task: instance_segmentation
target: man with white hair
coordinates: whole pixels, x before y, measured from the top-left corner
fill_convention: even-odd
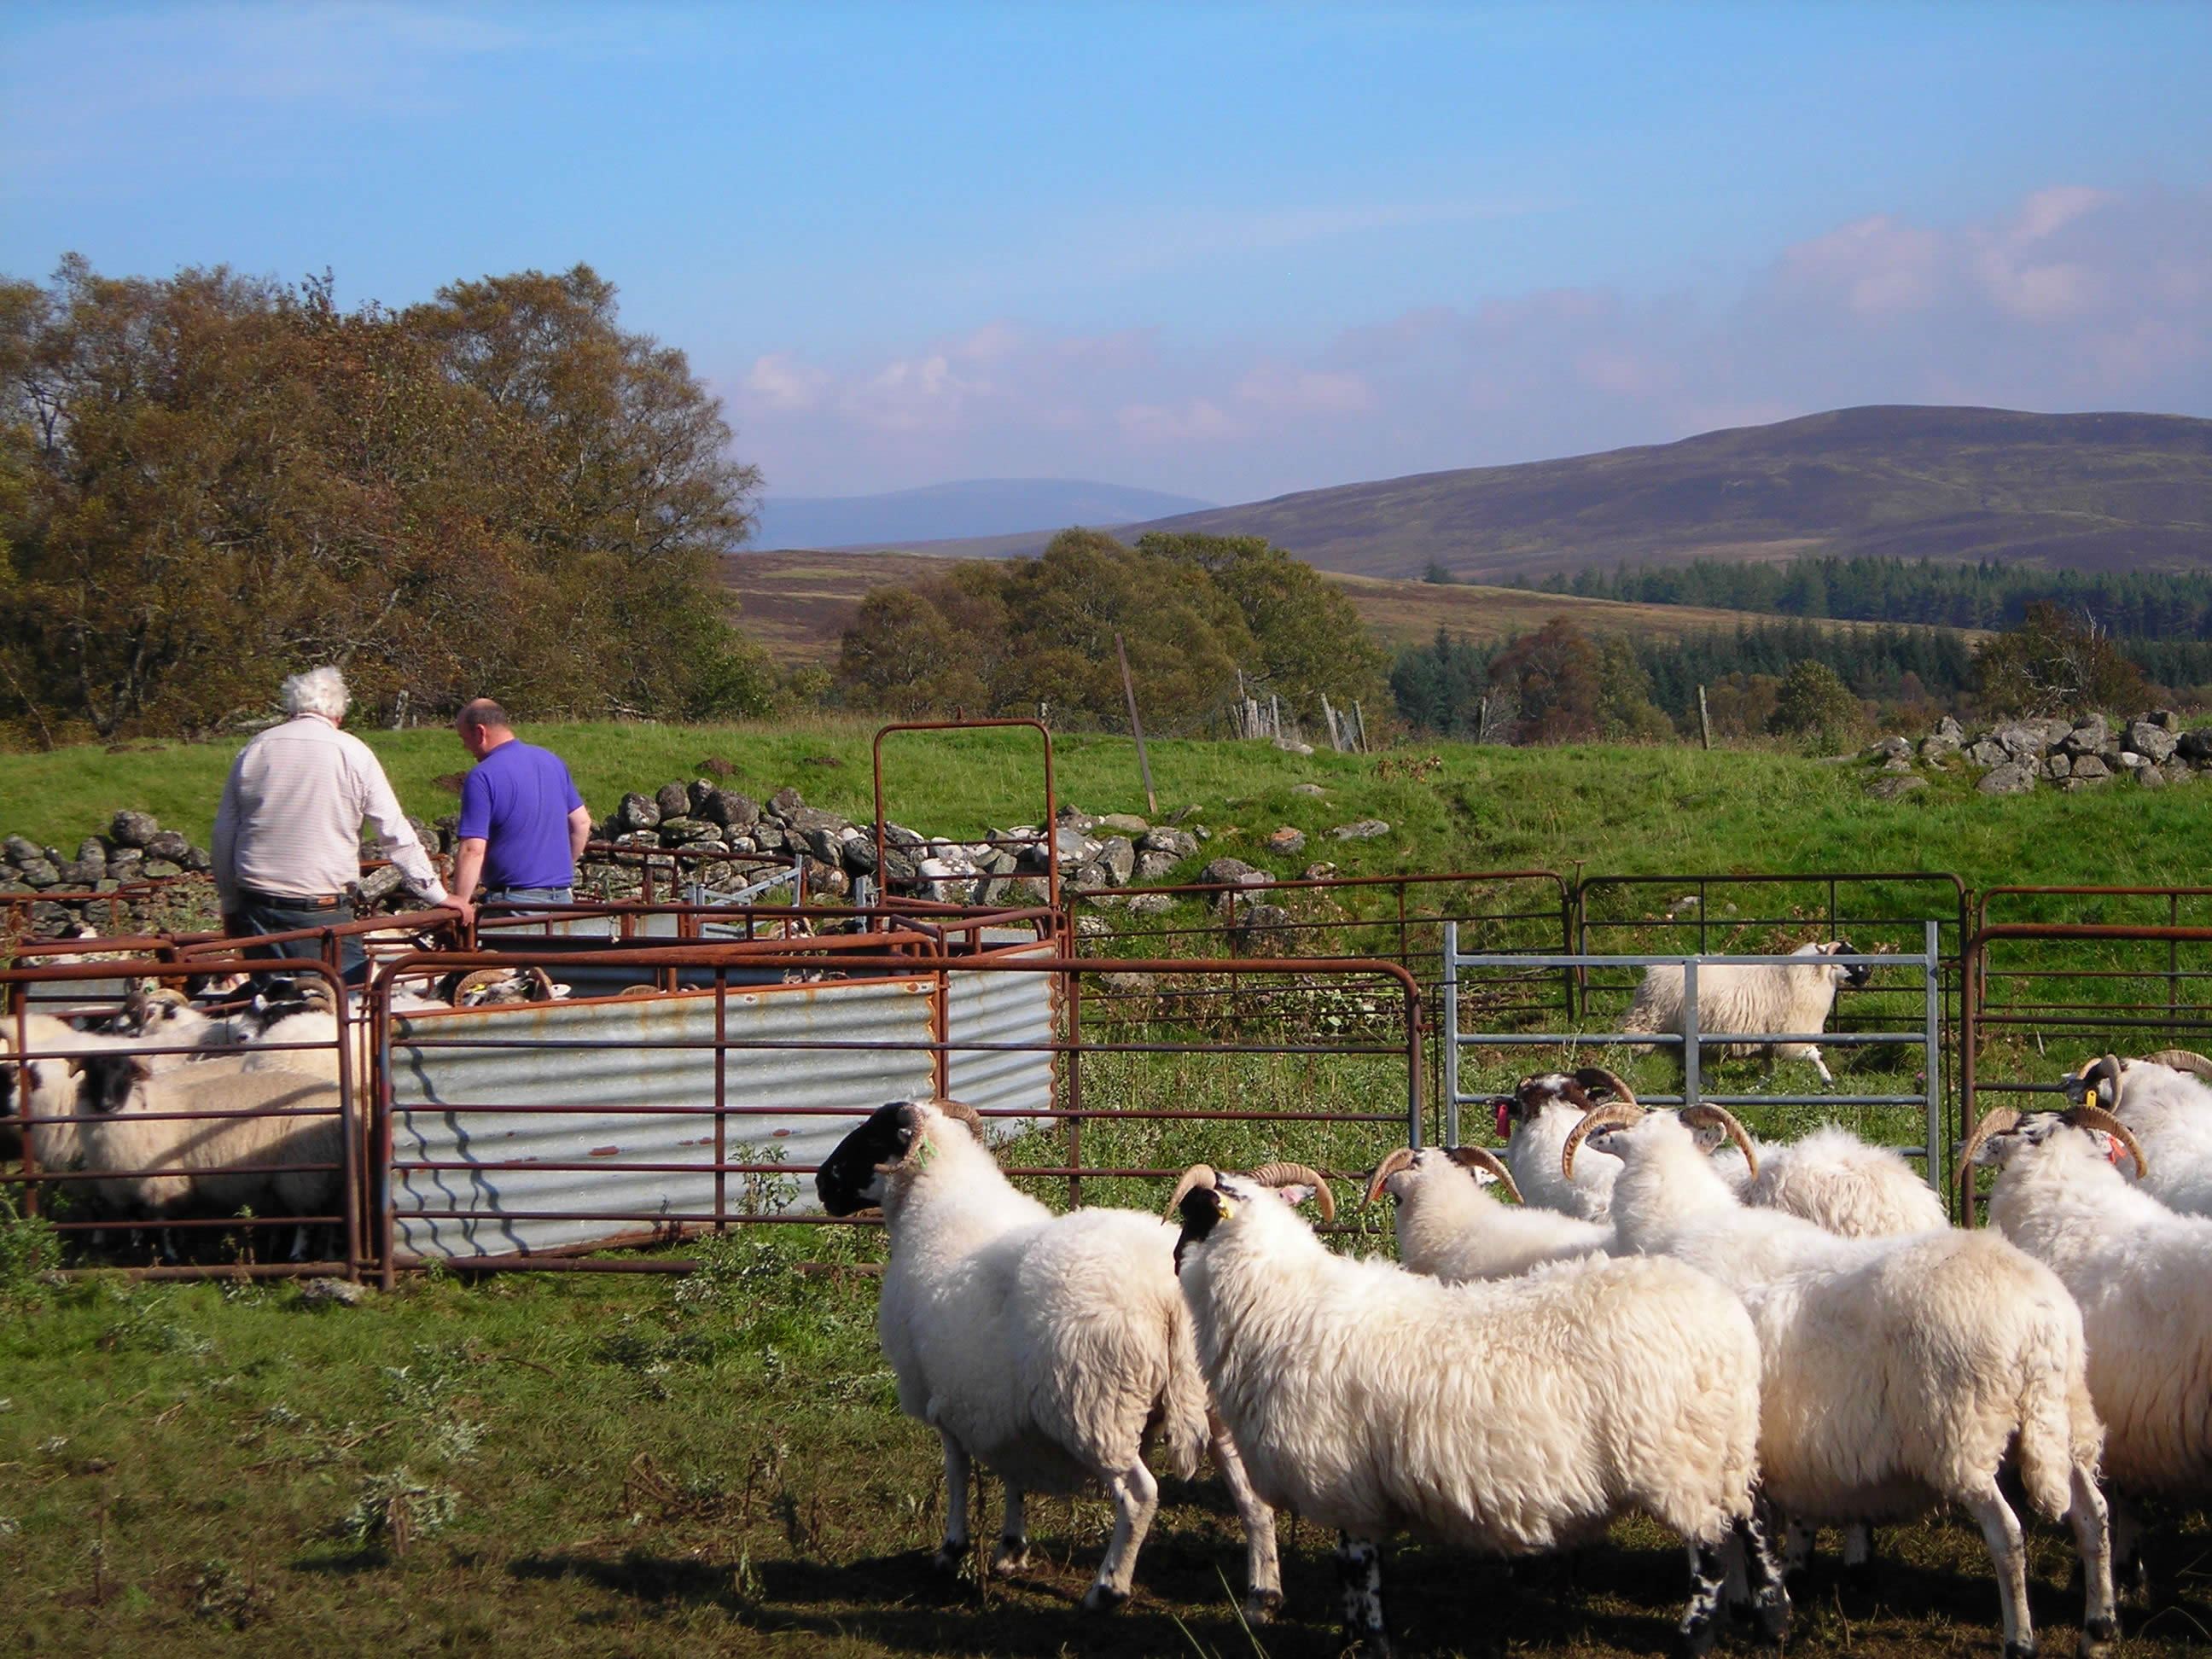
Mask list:
[[[239,754],[226,781],[211,838],[212,872],[228,933],[237,937],[326,927],[354,918],[347,886],[359,878],[360,828],[366,819],[411,889],[430,904],[461,908],[444,887],[372,751],[358,738],[340,730],[349,697],[337,668],[324,665],[285,679],[281,699],[289,720],[257,735]],[[251,949],[249,956],[313,958],[320,951],[311,938]],[[356,936],[341,939],[342,969],[356,983],[365,975],[366,954]]]

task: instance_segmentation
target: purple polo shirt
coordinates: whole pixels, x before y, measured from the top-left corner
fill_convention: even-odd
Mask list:
[[[488,843],[482,878],[486,889],[570,887],[575,874],[569,850],[568,814],[583,804],[563,761],[552,752],[514,738],[487,754],[464,779],[457,835],[460,838],[485,838]]]

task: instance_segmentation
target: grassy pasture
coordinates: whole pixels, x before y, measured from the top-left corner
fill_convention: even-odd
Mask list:
[[[708,1247],[702,1276],[422,1277],[356,1310],[311,1308],[280,1285],[129,1285],[117,1276],[44,1289],[0,1263],[0,1561],[15,1593],[5,1638],[21,1651],[166,1656],[294,1647],[341,1653],[1020,1655],[1334,1655],[1333,1540],[1297,1523],[1283,1531],[1287,1620],[1249,1634],[1233,1616],[1242,1547],[1218,1484],[1170,1482],[1130,1609],[1094,1623],[1074,1611],[1111,1523],[1103,1498],[1041,1501],[1032,1510],[1036,1566],[1012,1583],[939,1583],[927,1568],[943,1504],[934,1436],[899,1416],[872,1331],[872,1231],[775,1227]],[[1352,873],[1541,866],[1627,872],[1950,868],[1972,881],[2205,883],[2211,793],[2197,787],[1984,799],[1958,777],[1893,805],[1865,799],[1858,771],[1773,753],[1437,749],[1433,767],[1241,744],[1155,744],[1162,807],[1196,803],[1219,851],[1289,873],[1321,857]],[[1607,1659],[1662,1648],[1684,1594],[1680,1549],[1647,1523],[1629,1522],[1581,1561],[1505,1567],[1407,1542],[1393,1557],[1393,1617],[1412,1651]],[[1995,1653],[1996,1600],[1978,1534],[1959,1517],[1883,1528],[1876,1586],[1850,1589],[1826,1552],[1801,1594],[1795,1652],[1878,1656]],[[795,782],[810,799],[854,814],[866,808],[869,723],[823,720],[795,727],[566,726],[529,732],[567,753],[594,809],[721,755],[755,793]],[[0,757],[0,817],[58,842],[131,804],[203,835],[229,750]],[[1088,1105],[1305,1101],[1389,1111],[1402,1097],[1402,1067],[1392,1056],[1098,1054],[1084,1061]],[[888,740],[887,779],[894,816],[941,831],[1036,817],[1033,738],[963,733]],[[1387,1124],[1272,1133],[1263,1127],[1139,1123],[1092,1129],[1088,1160],[1166,1166],[1288,1155],[1340,1170],[1364,1168],[1393,1138]],[[2163,1585],[2155,1607],[2130,1612],[2125,1655],[2192,1652],[2212,1644],[2205,1517],[2167,1515],[2152,1552]],[[1093,811],[1143,809],[1127,741],[1073,736],[1059,744],[1062,796]],[[370,734],[412,811],[450,810],[433,781],[465,761],[443,731]],[[1617,889],[1600,948],[1681,945],[1687,886]],[[1705,899],[1711,948],[1766,948],[1803,896],[1714,890]],[[2047,1652],[2070,1645],[2080,1602],[2063,1533],[2033,1528],[2036,1613]],[[1896,1055],[1829,1054],[1852,1092],[1906,1092]],[[1917,1018],[1917,998],[1879,980],[1860,1012],[1893,1024]],[[1152,1182],[1092,1181],[1085,1200],[1150,1207],[1163,1196]],[[1503,1086],[1526,1065],[1504,1050],[1474,1054],[1469,1087]],[[1771,1086],[1735,1061],[1729,1089],[1806,1090],[1810,1068],[1785,1065]],[[1279,823],[1307,830],[1308,852],[1277,860],[1257,845]],[[1065,1154],[1058,1132],[1016,1144],[1007,1161],[1045,1166]],[[2071,1054],[2012,1039],[2022,1071],[2049,1076]],[[1391,836],[1336,843],[1326,830],[1358,816],[1388,819]],[[1672,1079],[1664,1058],[1612,1055],[1646,1090]],[[1762,1133],[1789,1133],[1820,1111],[1781,1107],[1750,1115]],[[1346,1247],[1386,1249],[1387,1217],[1367,1213]],[[1291,906],[1358,936],[1388,922]],[[1910,1113],[1890,1108],[1864,1127],[1913,1139]],[[1371,1028],[1353,1005],[1334,1029],[1355,1041]],[[1110,1041],[1111,1003],[1085,1030]]]

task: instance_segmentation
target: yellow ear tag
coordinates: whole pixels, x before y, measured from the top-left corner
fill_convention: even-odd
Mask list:
[[[1219,1218],[1226,1218],[1235,1215],[1236,1206],[1230,1198],[1217,1192],[1217,1206]]]

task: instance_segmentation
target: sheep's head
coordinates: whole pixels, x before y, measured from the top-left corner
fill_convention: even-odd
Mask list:
[[[1512,1095],[1496,1097],[1492,1103],[1496,1110],[1496,1129],[1499,1139],[1509,1139],[1514,1124],[1531,1121],[1553,1105],[1563,1106],[1580,1115],[1608,1100],[1634,1101],[1629,1085],[1611,1070],[1598,1066],[1584,1066],[1571,1073],[1553,1073],[1522,1077]]]
[[[1742,1152],[1754,1178],[1759,1168],[1755,1146],[1739,1121],[1723,1108],[1708,1104],[1693,1105],[1677,1111],[1649,1111],[1630,1100],[1593,1108],[1570,1134],[1562,1149],[1562,1173],[1571,1181],[1577,1152],[1583,1146],[1626,1160],[1634,1149],[1683,1135],[1702,1152],[1711,1153],[1724,1140],[1733,1141]]]
[[[981,1119],[970,1106],[945,1099],[926,1103],[893,1102],[880,1108],[846,1136],[817,1169],[815,1186],[827,1213],[841,1217],[882,1204],[887,1176],[927,1146],[933,1128],[948,1121],[963,1123],[979,1143],[988,1144]]]
[[[1204,1164],[1190,1166],[1180,1178],[1167,1206],[1170,1214],[1180,1216],[1182,1229],[1175,1249],[1176,1266],[1180,1269],[1185,1250],[1194,1243],[1204,1243],[1223,1224],[1240,1225],[1278,1203],[1293,1207],[1310,1197],[1316,1202],[1324,1221],[1334,1220],[1334,1201],[1323,1177],[1307,1165],[1271,1161],[1246,1174],[1222,1173]]]
[[[1972,1220],[1975,1170],[1981,1168],[2002,1169],[2033,1147],[2063,1147],[2070,1139],[2098,1159],[2118,1167],[2123,1156],[2132,1159],[2137,1180],[2148,1173],[2148,1163],[2142,1146],[2124,1123],[2096,1103],[2100,1086],[2116,1087],[2124,1064],[2108,1054],[2068,1079],[2068,1093],[2082,1095],[2082,1103],[2057,1112],[2023,1112],[2000,1107],[1982,1116],[1959,1153],[1958,1171],[1962,1214]]]
[[[1796,947],[1790,954],[1796,956],[1844,956],[1859,954],[1849,940],[1840,939],[1826,942],[1811,942]],[[1864,987],[1870,980],[1872,970],[1871,965],[1863,963],[1851,966],[1836,965],[1831,969],[1835,981],[1856,988]]]
[[[71,1068],[81,1074],[78,1110],[105,1115],[114,1115],[125,1108],[134,1090],[154,1075],[153,1066],[143,1058],[129,1053],[102,1052],[72,1058]]]
[[[1403,1201],[1425,1181],[1439,1176],[1449,1168],[1462,1170],[1480,1187],[1500,1183],[1517,1204],[1523,1200],[1507,1167],[1489,1149],[1465,1146],[1455,1148],[1395,1148],[1368,1177],[1364,1184],[1365,1202],[1373,1204],[1387,1191],[1394,1199]]]

